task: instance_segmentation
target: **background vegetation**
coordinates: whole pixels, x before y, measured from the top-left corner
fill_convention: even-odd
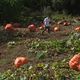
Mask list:
[[[80,0],[1,0],[0,3],[0,22],[1,24],[7,22],[12,22],[10,21],[14,22],[18,21],[16,22],[23,22],[21,21],[25,22],[25,19],[27,19],[26,21],[32,20],[31,16],[32,18],[33,16],[33,18],[37,16],[43,16],[48,14],[46,13],[53,15],[54,15],[55,12],[62,13],[60,14],[64,13],[74,15],[79,15],[80,11],[79,10],[80,6],[79,3],[80,5]]]

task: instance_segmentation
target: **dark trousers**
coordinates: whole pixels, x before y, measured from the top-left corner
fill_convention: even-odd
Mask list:
[[[44,31],[48,30],[48,33],[50,33],[50,26],[45,26],[45,28],[42,32],[43,35]]]

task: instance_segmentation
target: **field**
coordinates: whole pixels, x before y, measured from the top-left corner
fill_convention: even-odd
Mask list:
[[[72,18],[71,20],[71,24],[67,26],[65,26],[61,24],[57,25],[52,25],[55,26],[59,26],[60,30],[61,31],[54,31],[49,34],[46,31],[42,36],[41,31],[41,30],[38,32],[30,32],[25,28],[16,28],[16,32],[10,32],[10,34],[6,34],[8,33],[3,30],[3,26],[1,29],[0,34],[0,80],[80,80],[80,72],[74,70],[69,67],[69,60],[76,54],[80,52],[80,32],[77,32],[73,29],[75,29],[75,27],[80,25],[80,21],[74,21]],[[21,68],[16,68],[14,65],[14,61],[17,56],[21,56],[28,57],[30,59],[28,64],[26,64],[20,67]]]

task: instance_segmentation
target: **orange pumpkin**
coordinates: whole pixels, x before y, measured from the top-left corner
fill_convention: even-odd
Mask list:
[[[40,26],[39,28],[40,30],[44,30],[45,27],[44,26]]]
[[[64,22],[63,25],[65,26],[69,26],[70,24],[70,22]]]
[[[80,26],[79,26],[75,28],[75,31],[80,31]]]
[[[28,28],[31,32],[35,32],[36,30],[36,26],[33,24],[32,24],[28,26]]]
[[[39,30],[44,30],[45,27],[43,23],[42,22],[39,28]]]
[[[14,64],[16,68],[18,68],[23,65],[28,63],[28,58],[22,57],[17,57],[15,60]]]
[[[58,27],[54,27],[54,31],[60,31],[60,28]]]
[[[80,70],[80,54],[75,54],[77,55],[74,55],[72,59],[69,61],[69,65],[71,69],[78,70],[76,71]]]
[[[5,29],[6,30],[10,31],[14,30],[13,25],[9,23],[10,24],[6,24]]]

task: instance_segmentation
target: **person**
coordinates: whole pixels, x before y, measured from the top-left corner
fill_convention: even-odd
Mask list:
[[[43,23],[45,28],[44,29],[42,32],[43,35],[44,31],[48,30],[48,33],[50,33],[50,27],[51,21],[49,16],[48,16],[45,18],[44,19]]]

